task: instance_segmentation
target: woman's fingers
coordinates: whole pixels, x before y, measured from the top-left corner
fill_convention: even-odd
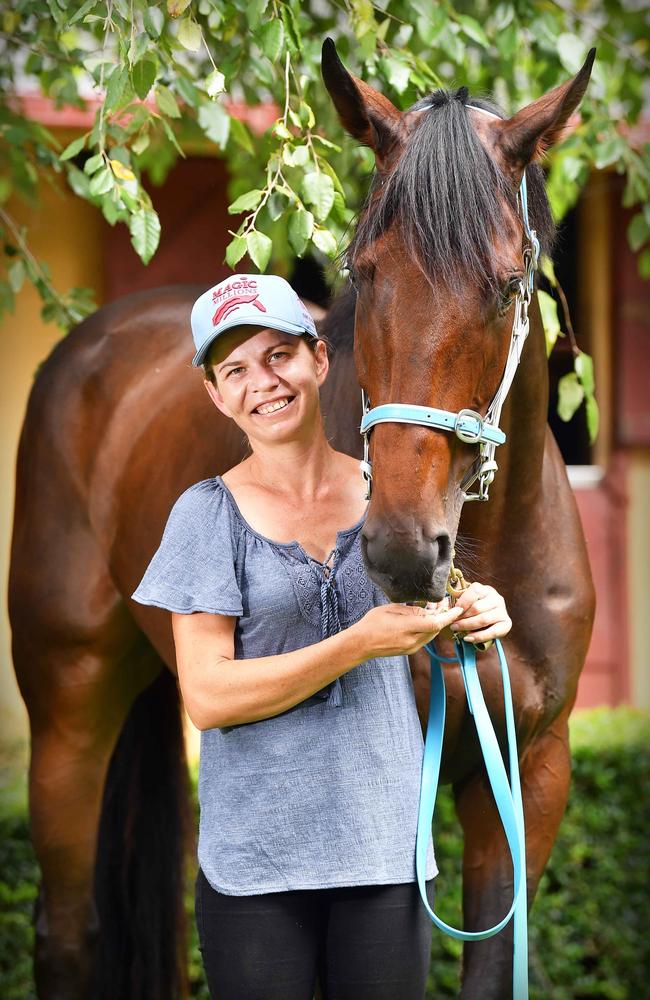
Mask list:
[[[464,616],[455,623],[454,630],[467,632],[487,627],[508,617],[504,607],[499,607],[484,612],[480,614],[476,614],[469,617]]]
[[[460,594],[456,601],[456,606],[461,606],[464,610],[468,610],[476,601],[487,598],[492,595],[499,597],[498,593],[491,587],[475,582],[470,584],[468,588]]]
[[[512,625],[510,618],[508,617],[503,620],[496,623],[490,627],[481,630],[477,632],[472,632],[463,636],[464,640],[470,642],[484,642],[491,639],[502,638],[510,632]]]
[[[473,613],[479,613],[499,607],[504,607],[505,603],[498,593],[488,594],[475,600],[469,605],[463,605],[465,614],[469,615]]]

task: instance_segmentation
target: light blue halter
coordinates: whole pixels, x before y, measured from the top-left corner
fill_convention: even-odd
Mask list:
[[[476,646],[466,641],[456,641],[456,656],[450,659],[439,656],[432,642],[426,646],[431,662],[430,705],[423,760],[416,847],[416,873],[422,901],[430,918],[439,929],[462,941],[482,940],[495,935],[514,917],[513,1000],[526,1000],[528,993],[527,895],[525,832],[513,704],[507,664],[501,642],[496,643],[503,684],[508,754],[509,779],[482,691],[476,661]],[[493,926],[483,930],[466,931],[453,928],[438,917],[428,903],[425,881],[428,843],[431,832],[443,747],[446,705],[444,664],[458,664],[463,678],[469,710],[474,719],[486,769],[513,863],[513,900],[506,914]],[[506,441],[506,435],[498,426],[502,407],[513,380],[529,328],[528,308],[532,295],[539,253],[539,242],[529,223],[526,176],[524,171],[519,191],[519,209],[529,245],[524,252],[525,270],[515,301],[515,314],[508,357],[501,382],[485,416],[467,409],[454,412],[414,404],[386,403],[373,408],[362,389],[363,415],[360,428],[364,441],[364,457],[361,468],[367,487],[367,499],[371,496],[372,470],[369,454],[369,432],[375,425],[386,422],[414,424],[455,434],[462,442],[479,445],[479,455],[461,483],[464,500],[488,501],[488,489],[498,468],[494,456],[496,447]],[[468,106],[473,110],[497,117],[484,109]],[[477,480],[479,492],[467,492]]]

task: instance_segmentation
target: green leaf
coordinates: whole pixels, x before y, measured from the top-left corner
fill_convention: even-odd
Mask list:
[[[316,229],[312,236],[312,241],[316,247],[329,257],[334,257],[337,252],[337,243],[333,234],[325,229]]]
[[[421,13],[417,18],[416,23],[417,33],[426,46],[431,46],[436,40],[445,23],[447,15],[444,9],[435,7],[431,3],[425,13]]]
[[[105,104],[104,106],[106,113],[114,112],[129,101],[131,92],[128,69],[126,66],[115,66],[111,75],[106,89]]]
[[[300,101],[299,114],[300,125],[304,128],[311,129],[315,124],[315,118],[313,110],[305,101]]]
[[[257,230],[253,230],[246,235],[246,246],[248,254],[251,259],[261,272],[264,272],[271,256],[272,248],[272,242],[270,238]]]
[[[253,157],[255,154],[255,147],[250,133],[246,125],[239,118],[230,117],[230,138],[235,142],[243,149]]]
[[[147,131],[142,131],[131,144],[132,151],[137,155],[139,155],[147,149],[150,143],[150,137]]]
[[[164,24],[164,12],[158,7],[150,6],[145,11],[143,15],[143,22],[146,33],[155,40],[160,37]]]
[[[394,58],[390,57],[382,60],[382,62],[388,83],[400,94],[404,92],[408,86],[410,77],[410,72],[409,67],[402,62]]]
[[[228,207],[229,214],[237,214],[255,209],[261,201],[265,191],[258,189],[253,189],[241,195],[232,203]]]
[[[595,387],[593,364],[592,357],[584,352],[580,352],[576,357],[574,361],[574,368],[577,374],[586,396],[593,395]]]
[[[215,69],[210,73],[206,79],[206,89],[209,96],[214,99],[225,90],[225,78],[223,73]]]
[[[84,172],[88,175],[93,174],[103,166],[105,162],[104,157],[102,153],[98,153],[88,158],[84,164]]]
[[[264,24],[259,32],[259,38],[260,46],[264,54],[272,63],[276,63],[282,51],[284,43],[285,35],[283,23],[280,19],[274,19]]]
[[[553,260],[546,254],[542,254],[540,261],[540,269],[553,288],[557,285],[557,278],[556,278]]]
[[[277,221],[284,213],[289,203],[288,197],[284,194],[276,191],[270,197],[267,203],[267,207],[268,213],[272,221]]]
[[[578,380],[577,373],[573,371],[561,377],[558,383],[558,404],[557,411],[559,416],[563,421],[567,422],[571,419],[582,402],[584,398],[584,391]]]
[[[286,144],[282,152],[282,156],[283,162],[290,166],[306,166],[310,158],[310,154],[309,147],[305,145],[300,145],[296,147]]]
[[[9,282],[14,293],[18,293],[22,286],[26,276],[25,262],[21,259],[18,259],[13,262],[8,269]]]
[[[624,153],[627,147],[625,142],[620,136],[613,136],[597,146],[594,164],[597,169],[603,169],[617,162]]]
[[[86,142],[86,136],[82,136],[72,141],[63,151],[58,158],[63,161],[71,159],[77,155],[84,147]]]
[[[500,53],[505,60],[510,60],[517,50],[518,38],[518,32],[516,22],[512,22],[500,31],[496,37],[496,44]]]
[[[161,119],[164,131],[168,139],[180,156],[185,157],[185,154],[182,148],[179,144],[173,129],[167,120],[163,118]],[[149,167],[150,171],[151,167]]]
[[[178,72],[175,80],[176,90],[180,98],[186,102],[190,107],[198,107],[203,99],[202,95],[186,76]]]
[[[112,171],[105,167],[96,174],[89,183],[89,194],[93,196],[100,196],[109,192],[114,187],[114,181]]]
[[[269,4],[269,0],[250,0],[247,6],[246,11],[247,20],[250,27],[254,30],[258,27],[262,16]]]
[[[187,17],[179,24],[178,33],[178,40],[185,49],[194,52],[198,52],[201,46],[202,38],[202,32],[200,26],[191,17]]]
[[[98,0],[87,0],[81,6],[73,15],[68,22],[68,28],[83,18],[96,6],[97,6]]]
[[[157,215],[153,210],[144,209],[131,216],[129,223],[132,244],[136,252],[145,264],[149,262],[158,247],[160,236],[160,223]]]
[[[177,19],[191,4],[191,0],[167,0],[167,10],[170,16]]]
[[[333,150],[335,152],[341,152],[342,147],[332,142],[326,138],[316,133],[312,134],[312,139],[316,140],[320,143],[326,148]]]
[[[234,270],[239,262],[246,252],[247,248],[247,240],[240,236],[235,236],[226,248],[226,261],[230,267]]]
[[[339,192],[345,199],[345,193],[339,178],[328,160],[319,158],[319,162],[322,170],[330,177],[333,183],[335,190]]]
[[[304,200],[313,207],[316,219],[321,222],[327,218],[332,207],[334,199],[334,185],[331,177],[322,172],[312,172],[305,175],[302,182],[301,189]]]
[[[633,217],[627,229],[627,233],[629,244],[633,251],[637,251],[647,242],[650,237],[650,227],[642,212],[640,212]]]
[[[9,312],[13,313],[15,308],[15,296],[8,282],[0,281],[0,316],[5,312]]]
[[[73,165],[68,168],[67,176],[67,180],[73,192],[80,197],[85,199],[89,197],[89,182],[88,178],[83,172]]]
[[[214,103],[206,104],[199,109],[198,118],[199,124],[205,134],[210,140],[214,142],[223,150],[227,144],[230,127],[230,117],[223,107],[219,103],[215,102]]]
[[[477,20],[472,17],[464,15],[459,15],[457,19],[465,35],[485,48],[489,48],[490,44],[485,32]]]
[[[157,107],[161,113],[172,118],[179,118],[181,113],[173,93],[166,87],[159,84],[156,88],[155,95]]]
[[[312,213],[301,208],[291,214],[289,219],[288,232],[289,243],[297,257],[302,257],[307,247],[313,231],[314,225],[314,217]]]
[[[547,354],[549,356],[557,339],[561,334],[561,328],[558,316],[558,308],[556,300],[550,295],[542,290],[538,290],[538,301],[546,340]]]
[[[294,139],[294,137],[280,118],[273,124],[273,133],[279,138],[289,141]]]
[[[288,45],[290,50],[293,55],[300,55],[302,48],[302,42],[293,9],[287,4],[283,4],[281,8],[282,17]]]
[[[592,395],[587,397],[586,402],[586,418],[590,444],[593,445],[597,437],[599,428],[599,408],[595,397]]]
[[[132,69],[132,77],[134,89],[137,95],[141,100],[145,100],[156,78],[157,70],[157,66],[153,59],[145,58],[135,63]]]
[[[577,73],[583,64],[586,53],[586,44],[577,36],[567,33],[562,33],[557,40],[557,50],[560,60],[565,68],[571,73]]]

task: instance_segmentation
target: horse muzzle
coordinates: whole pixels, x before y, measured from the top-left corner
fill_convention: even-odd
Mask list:
[[[412,525],[401,525],[392,520],[387,523],[368,518],[362,530],[361,543],[363,556],[369,576],[392,602],[440,601],[444,596],[452,557],[452,540],[447,530],[442,530],[431,537]]]

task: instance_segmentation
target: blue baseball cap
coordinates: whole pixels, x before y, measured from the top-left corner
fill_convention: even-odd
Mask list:
[[[204,292],[194,303],[191,313],[191,326],[196,352],[191,365],[197,367],[203,364],[214,341],[226,331],[239,326],[252,326],[276,329],[299,337],[305,333],[317,339],[317,331],[313,319],[302,302],[286,280],[276,275],[255,275],[235,274]]]

